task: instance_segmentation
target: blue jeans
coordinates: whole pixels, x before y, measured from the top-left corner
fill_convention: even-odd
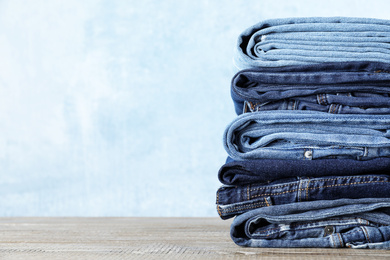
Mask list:
[[[373,113],[380,114],[389,113],[390,107],[389,87],[390,83],[390,64],[363,62],[346,62],[342,63],[327,63],[311,65],[299,65],[280,68],[263,68],[249,69],[238,72],[233,78],[231,84],[231,95],[237,115],[246,112],[276,109],[313,110],[334,113]]]
[[[276,110],[242,114],[234,119],[226,128],[223,139],[224,147],[228,154],[233,160],[262,159],[291,159],[308,160],[324,158],[349,158],[363,160],[390,156],[390,115],[374,115],[334,114],[312,111],[282,111]]]
[[[302,202],[266,207],[255,209],[238,216],[234,220],[231,226],[231,237],[236,244],[241,246],[258,247],[309,247],[338,248],[342,247],[380,249],[390,249],[390,199],[386,198],[372,198],[368,199],[351,199],[329,200]]]
[[[370,18],[330,17],[310,17],[306,18],[287,18],[266,20],[258,23],[250,27],[241,33],[238,39],[234,59],[235,65],[239,70],[252,67],[278,67],[291,65],[308,64],[327,62],[362,61],[381,62],[386,62],[390,60],[390,21]]]
[[[383,157],[363,161],[352,159],[328,159],[306,160],[261,159],[255,160],[234,161],[229,157],[226,163],[221,167],[218,173],[218,177],[220,182],[226,185],[241,185],[255,183],[268,182],[291,177],[304,177],[308,176],[312,177],[335,176],[360,175],[390,175],[390,157]]]
[[[332,200],[346,198],[354,199],[365,198],[390,198],[390,177],[387,175],[362,175],[360,176],[332,176],[312,178],[313,177],[299,177],[279,180],[268,183],[252,183],[247,185],[233,186],[224,185],[218,189],[216,196],[217,211],[222,219],[227,219],[254,209],[264,207],[305,201],[324,200]]]

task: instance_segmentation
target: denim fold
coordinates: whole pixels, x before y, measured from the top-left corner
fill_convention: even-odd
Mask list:
[[[232,239],[237,245],[253,247],[289,247],[293,248],[300,247],[341,248],[345,247],[354,248],[390,249],[390,198],[363,198],[361,199],[351,199],[325,200],[293,203],[260,208],[249,211],[236,217],[231,226],[230,234]]]
[[[234,55],[234,64],[238,70],[254,67],[279,67],[291,65],[310,64],[329,62],[361,61],[382,62],[387,62],[390,58],[390,21],[386,20],[371,18],[337,17],[301,17],[297,18],[287,18],[271,19],[260,22],[246,29],[239,35]]]
[[[264,207],[305,201],[326,200],[331,200],[347,198],[351,199],[370,198],[390,198],[390,175],[351,175],[349,176],[304,177],[287,178],[265,183],[252,183],[245,185],[232,186],[224,185],[218,189],[216,199],[217,209],[218,213],[222,219],[227,219],[254,209]]]
[[[365,114],[361,115],[349,114],[331,114],[314,111],[278,111],[266,111],[242,114],[237,117],[226,127],[223,137],[224,148],[232,159],[238,161],[252,159],[288,159],[307,160],[331,158],[349,158],[359,160],[366,160],[381,157],[390,157],[390,115],[373,115]]]
[[[312,177],[333,176],[358,175],[380,175],[378,174],[390,175],[390,157],[374,158],[370,160],[340,159],[319,159],[315,160],[263,159],[235,161],[229,157],[224,165],[222,165],[218,172],[218,178],[221,183],[225,185],[241,185],[245,184],[266,182],[293,177],[304,177],[308,176]]]
[[[334,113],[358,113],[381,114],[390,113],[390,99],[389,95],[390,77],[390,64],[385,63],[359,62],[344,62],[342,63],[326,63],[310,65],[299,65],[280,68],[259,68],[242,70],[235,74],[231,82],[231,95],[237,114],[263,110],[310,110]]]

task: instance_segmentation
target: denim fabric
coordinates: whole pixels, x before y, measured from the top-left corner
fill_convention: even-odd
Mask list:
[[[258,159],[294,159],[307,160],[325,158],[349,158],[363,160],[390,156],[390,141],[389,137],[390,115],[372,115],[334,114],[312,111],[282,111],[276,110],[242,114],[233,120],[226,128],[223,139],[225,149],[230,157],[235,160]]]
[[[249,110],[290,109],[305,109],[336,113],[376,113],[381,114],[389,112],[390,102],[389,92],[390,78],[390,64],[363,62],[347,62],[343,63],[329,63],[310,65],[300,65],[281,68],[261,68],[244,70],[237,73],[233,78],[231,84],[231,94],[235,107],[236,113],[240,114]],[[250,106],[245,106],[245,101],[251,102]]]
[[[218,213],[223,220],[246,212],[258,208],[304,201],[325,200],[331,200],[345,198],[355,199],[364,198],[390,198],[390,177],[387,175],[363,175],[361,176],[331,176],[315,178],[309,177],[299,177],[280,180],[268,183],[254,183],[246,185],[234,186],[223,186],[218,189],[216,199],[217,209]]]
[[[219,169],[218,176],[220,182],[226,185],[242,185],[252,183],[268,182],[291,177],[303,177],[308,176],[312,177],[333,176],[358,175],[377,175],[381,174],[390,175],[390,157],[375,158],[370,160],[361,161],[353,159],[328,159],[306,160],[297,160],[265,159],[238,161],[234,161],[229,157],[224,165]]]
[[[240,246],[261,247],[325,247],[336,248],[343,247],[360,248],[383,249],[390,249],[390,199],[386,198],[366,198],[360,199],[322,200],[318,201],[302,202],[259,208],[245,213],[236,217],[231,226],[231,236],[234,242]]]
[[[240,70],[245,68],[256,67],[277,67],[301,64],[312,64],[326,62],[360,61],[387,62],[390,58],[390,21],[370,18],[332,17],[309,17],[307,18],[292,18],[274,19],[266,20],[252,26],[241,33],[238,39],[234,59],[235,66]]]

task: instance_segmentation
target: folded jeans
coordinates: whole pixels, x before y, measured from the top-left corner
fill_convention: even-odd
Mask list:
[[[236,217],[232,223],[230,232],[232,240],[238,245],[242,246],[257,247],[302,247],[306,248],[310,247],[337,248],[342,247],[359,248],[382,249],[390,249],[390,198],[364,198],[362,199],[350,199],[328,200],[302,202],[259,208],[245,213]]]
[[[217,209],[218,213],[222,219],[227,219],[254,209],[258,208],[304,201],[327,200],[332,200],[346,198],[352,199],[369,198],[390,198],[390,175],[360,175],[358,176],[352,175],[350,176],[344,176],[308,177],[298,177],[285,179],[264,183],[254,183],[236,186],[231,186],[224,185],[218,189],[216,199]]]
[[[257,105],[261,108],[270,104],[287,100],[291,100],[303,103],[299,109],[305,109],[305,104],[309,107],[311,103],[325,106],[340,105],[352,107],[356,110],[360,108],[360,113],[365,113],[364,109],[371,108],[390,108],[389,88],[390,84],[390,64],[381,63],[359,62],[345,62],[343,63],[327,63],[311,65],[302,65],[290,66],[282,68],[260,68],[243,70],[237,73],[233,78],[231,84],[231,95],[235,108],[237,114],[241,114],[245,109],[245,102],[250,102]],[[317,109],[311,106],[306,109]],[[383,111],[379,111],[376,113],[383,113]]]
[[[302,17],[300,18],[293,18],[271,19],[260,22],[243,31],[240,35],[238,39],[234,56],[234,64],[239,70],[252,67],[277,67],[301,64],[312,64],[326,62],[361,61],[382,62],[387,62],[390,58],[390,21],[386,20],[367,18],[337,17]]]
[[[222,165],[218,173],[219,180],[222,184],[229,185],[242,185],[252,183],[268,182],[291,177],[312,177],[335,176],[358,175],[390,175],[390,157],[375,158],[370,160],[340,159],[295,160],[281,159],[261,159],[253,160],[235,161],[228,157],[226,163]]]
[[[242,114],[237,117],[226,127],[223,138],[224,147],[228,154],[233,160],[264,159],[293,159],[308,160],[324,158],[349,158],[363,160],[390,156],[390,115],[377,115],[331,114],[314,111],[283,111],[275,110]]]

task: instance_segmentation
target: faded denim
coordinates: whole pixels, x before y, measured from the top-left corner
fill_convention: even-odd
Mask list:
[[[352,159],[328,159],[306,160],[299,160],[265,159],[238,161],[234,161],[229,157],[226,163],[221,167],[218,173],[218,177],[220,182],[226,185],[240,185],[252,183],[257,183],[268,182],[291,177],[313,177],[334,176],[357,175],[390,175],[390,157],[381,157],[363,161]]]
[[[374,115],[334,114],[312,111],[280,111],[276,110],[242,114],[234,119],[226,128],[223,139],[224,148],[233,160],[264,159],[291,159],[306,160],[330,158],[347,158],[363,160],[390,156],[390,115]]]
[[[280,68],[261,68],[242,70],[233,77],[231,84],[231,95],[237,114],[254,111],[283,109],[288,110],[313,110],[332,113],[361,113],[382,114],[390,112],[390,99],[389,95],[390,85],[390,64],[384,63],[358,62],[345,62],[343,63],[328,63],[309,65],[299,65]]]
[[[224,185],[218,189],[216,196],[217,211],[222,219],[227,219],[257,208],[305,201],[324,200],[332,200],[346,198],[354,199],[367,198],[390,198],[390,177],[387,175],[363,175],[359,176],[344,176],[308,177],[298,177],[286,179],[281,179],[276,181],[264,183],[253,183],[245,185],[235,186],[230,186]]]
[[[271,19],[260,22],[250,27],[241,33],[238,39],[236,49],[234,56],[234,63],[238,70],[254,67],[279,67],[291,65],[310,64],[329,62],[361,61],[382,62],[388,62],[390,59],[390,21],[370,18],[332,17],[307,17],[305,18],[293,18]]]
[[[386,198],[366,198],[360,199],[321,200],[321,201],[302,202],[266,207],[255,209],[238,216],[234,220],[231,226],[231,237],[236,244],[241,246],[256,247],[286,247],[293,248],[300,247],[307,248],[311,247],[332,248],[340,248],[344,247],[357,248],[382,249],[390,249],[390,199]]]

